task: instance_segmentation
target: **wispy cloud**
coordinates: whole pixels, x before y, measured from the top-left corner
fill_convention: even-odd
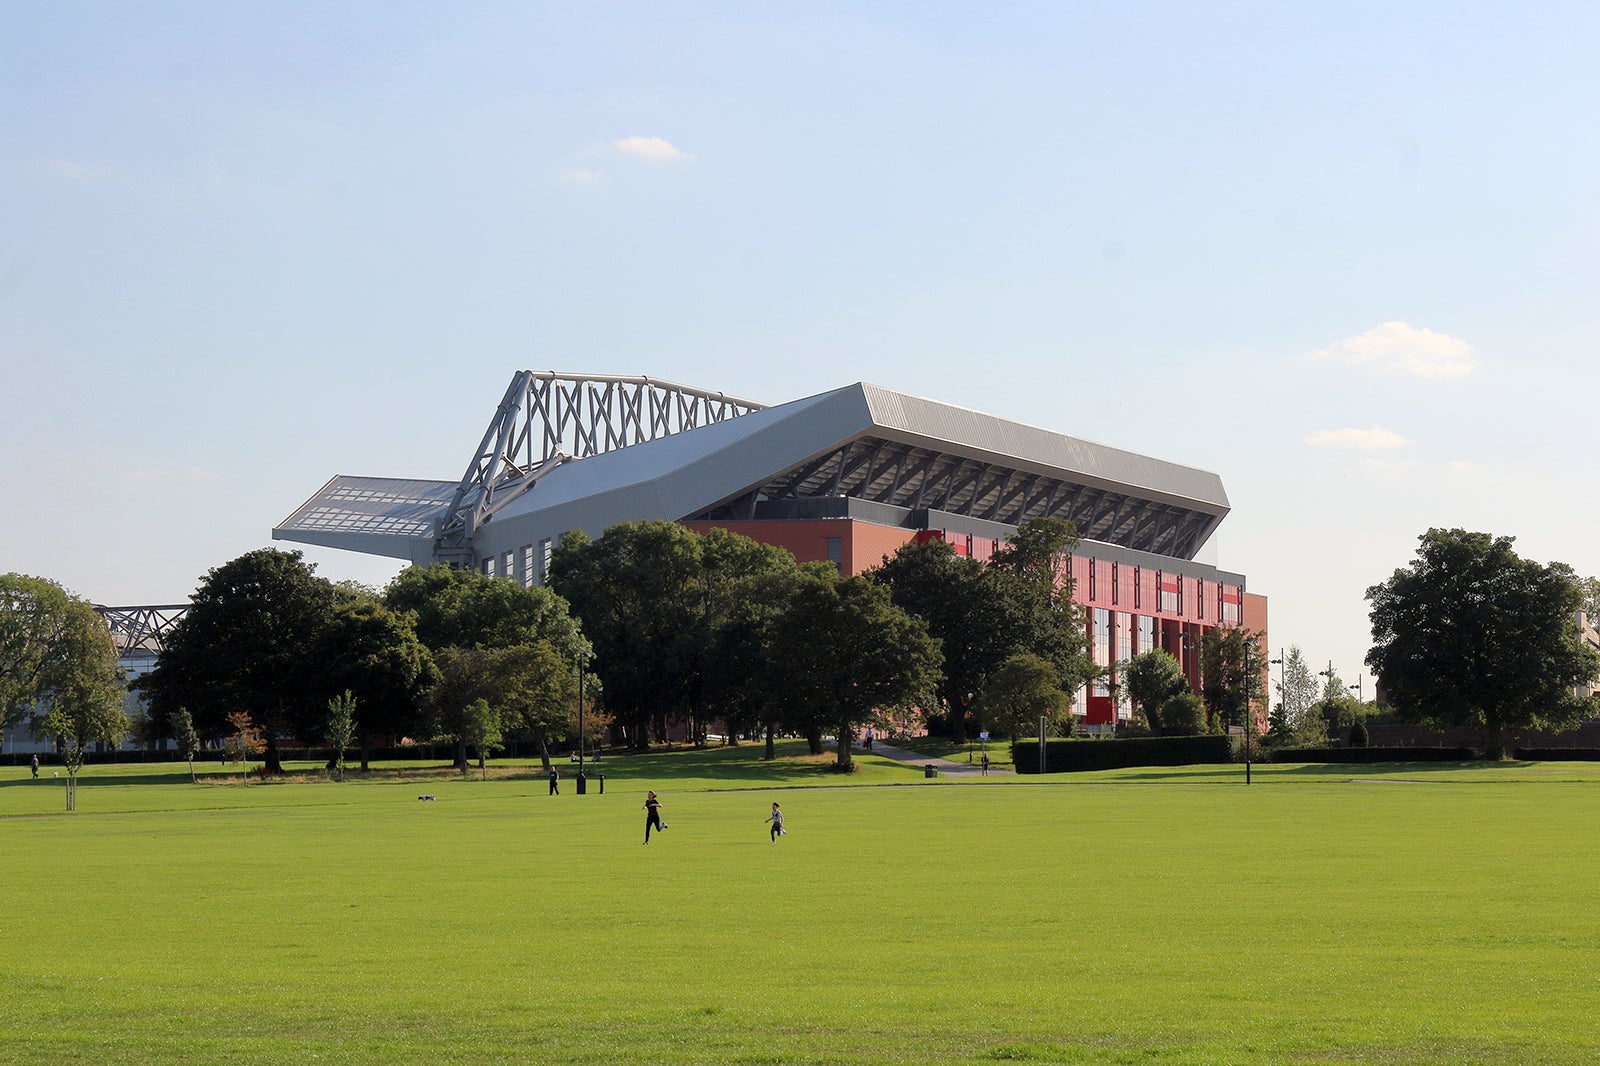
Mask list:
[[[654,162],[691,160],[695,157],[660,137],[630,136],[613,141],[611,147],[617,151],[630,156]]]
[[[605,182],[606,177],[603,172],[592,169],[576,169],[563,172],[560,179],[565,183],[584,185],[597,185]]]
[[[1465,341],[1424,328],[1415,327],[1405,322],[1395,321],[1383,323],[1372,329],[1310,353],[1309,358],[1320,360],[1336,360],[1352,366],[1370,367],[1385,373],[1402,374],[1425,379],[1458,378],[1472,374],[1478,366],[1473,347]]]
[[[69,181],[88,181],[98,179],[101,175],[97,168],[84,164],[62,159],[52,159],[46,161],[46,167],[58,176]]]
[[[1345,428],[1319,431],[1303,437],[1303,443],[1310,447],[1366,451],[1390,451],[1408,446],[1413,442],[1389,430],[1377,427],[1367,429]]]

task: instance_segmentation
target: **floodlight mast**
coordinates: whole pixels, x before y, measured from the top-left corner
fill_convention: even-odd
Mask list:
[[[534,487],[540,477],[561,464],[711,424],[763,409],[761,403],[652,378],[523,371],[515,374],[457,488],[436,536],[434,557],[457,567],[474,565],[473,536],[480,527],[513,500]]]

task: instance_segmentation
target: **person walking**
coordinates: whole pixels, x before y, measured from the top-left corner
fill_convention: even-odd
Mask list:
[[[989,771],[990,759],[985,751],[981,756],[981,776],[987,776]]]
[[[32,778],[37,779],[39,775],[39,759],[37,754],[34,754],[31,762]]]
[[[662,806],[653,790],[649,790],[644,805],[647,815],[644,844],[649,844],[652,827],[659,831],[665,831],[666,825],[661,821],[660,812]]]
[[[771,823],[770,839],[775,844],[778,837],[785,834],[783,818],[779,803],[775,801],[772,805],[772,810],[767,820]]]
[[[557,769],[552,767],[549,774],[549,795],[554,795],[559,794],[559,773]]]

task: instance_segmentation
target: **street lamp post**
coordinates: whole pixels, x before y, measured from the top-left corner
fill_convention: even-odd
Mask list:
[[[585,682],[586,666],[592,654],[592,648],[585,642],[578,650],[579,680],[578,706],[579,716],[579,767],[576,788],[578,794],[586,794],[585,755],[586,734],[585,725]]]

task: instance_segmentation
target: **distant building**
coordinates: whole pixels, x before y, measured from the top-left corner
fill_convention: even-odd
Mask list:
[[[1095,661],[1109,670],[1136,653],[1158,647],[1171,651],[1197,685],[1199,636],[1217,625],[1267,629],[1267,598],[1246,591],[1246,578],[1196,559],[1230,508],[1218,475],[861,382],[774,407],[648,378],[522,372],[516,374],[463,476],[454,482],[337,475],[272,531],[273,538],[429,563],[444,562],[535,585],[543,582],[554,544],[570,529],[597,536],[623,520],[668,519],[698,531],[719,527],[786,548],[801,561],[832,561],[844,575],[868,570],[910,539],[941,539],[963,555],[985,559],[1026,519],[1045,516],[1073,521],[1083,539],[1070,564]],[[1091,729],[1109,729],[1117,715],[1110,677],[1077,696],[1075,712]]]

